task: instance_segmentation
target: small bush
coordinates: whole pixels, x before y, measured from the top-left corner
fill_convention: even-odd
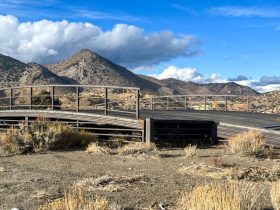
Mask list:
[[[10,154],[23,154],[31,152],[43,152],[49,150],[67,149],[80,147],[84,147],[94,140],[94,136],[61,123],[53,122],[54,123],[49,122],[37,121],[32,124],[28,129],[23,127],[18,129],[12,128],[8,129],[5,133],[0,134],[0,139],[3,150]]]
[[[39,208],[38,210],[109,210],[109,203],[106,199],[99,197],[97,197],[94,199],[87,198],[84,194],[81,188],[73,188],[65,193],[64,197],[60,199],[55,200],[44,205]]]
[[[271,191],[270,193],[271,197],[271,201],[273,206],[275,210],[280,210],[280,181],[276,182],[275,181],[272,185]]]
[[[186,157],[193,157],[197,155],[197,145],[192,145],[194,146],[190,145],[186,147],[185,146],[184,150]]]
[[[90,143],[87,148],[86,151],[90,154],[107,154],[109,153],[109,149],[107,147],[103,147],[99,146],[95,143],[93,142],[94,143]]]
[[[42,91],[38,94],[40,95],[34,96],[32,98],[32,106],[33,104],[35,108],[33,109],[46,109],[51,107],[52,106],[52,102],[51,93],[47,91]],[[61,105],[60,99],[54,98],[53,105],[54,105],[54,109],[59,110]]]
[[[267,155],[267,149],[265,148],[265,144],[264,137],[263,133],[258,131],[251,131],[253,130],[249,131],[243,132],[232,137],[228,140],[228,144],[227,147],[228,151],[232,153],[232,154],[236,154],[244,156],[262,156]]]
[[[145,155],[152,156],[157,155],[157,149],[155,144],[153,143],[148,144],[140,142],[135,142],[137,143],[132,143],[124,146],[118,149],[118,153],[125,156],[128,155]]]
[[[240,182],[232,183],[224,183],[220,184],[214,183],[207,184],[203,186],[197,186],[190,192],[184,192],[178,200],[176,205],[176,209],[181,210],[253,210],[260,209],[259,198],[261,194],[256,188],[253,184],[246,183]]]

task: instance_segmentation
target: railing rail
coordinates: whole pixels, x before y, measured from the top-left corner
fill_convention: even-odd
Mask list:
[[[138,119],[139,117],[139,108],[140,88],[132,87],[110,86],[82,85],[35,85],[33,86],[21,86],[5,88],[0,88],[0,109],[4,110],[25,109],[44,109],[57,110],[55,109],[79,112],[92,112],[101,113],[108,115],[112,112],[121,114],[122,115],[126,114],[130,116],[133,116]]]
[[[233,111],[254,112],[272,114],[280,114],[280,97],[260,96],[252,96],[230,95],[201,95],[198,94],[194,95],[178,95],[158,96],[147,98],[141,98],[141,109],[144,110],[205,110],[228,111]]]

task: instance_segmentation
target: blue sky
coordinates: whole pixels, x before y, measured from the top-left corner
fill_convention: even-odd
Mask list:
[[[279,40],[280,34],[280,6],[279,1],[273,0],[214,1],[200,0],[139,0],[132,1],[126,0],[88,0],[84,1],[48,0],[37,1],[33,0],[0,0],[0,30],[6,30],[6,35],[0,35],[0,40],[9,43],[0,49],[0,53],[12,56],[27,62],[32,61],[44,63],[54,62],[58,59],[63,59],[80,48],[84,48],[85,40],[89,40],[96,33],[103,34],[86,45],[101,54],[121,64],[138,73],[154,76],[163,79],[170,76],[188,81],[205,82],[221,82],[234,81],[251,86],[260,91],[280,89],[280,78],[279,71],[280,67],[279,54],[280,44]],[[63,42],[63,46],[56,43],[65,32],[70,30],[72,23],[80,23],[84,24],[89,23],[100,29],[88,31],[88,27],[75,25],[75,32]],[[44,24],[54,31],[65,31],[60,34],[37,33],[36,27],[44,27]],[[20,36],[16,37],[23,41],[16,44],[8,32],[21,29]],[[28,46],[36,47],[40,50],[32,49],[29,56]],[[51,39],[45,36],[57,36],[57,41]],[[78,33],[79,41],[75,40],[74,33]],[[38,37],[39,42],[33,41]],[[60,23],[65,19],[67,23]],[[17,24],[16,28],[10,25]],[[42,23],[43,19],[48,20]],[[29,21],[32,27],[28,26]],[[46,43],[41,45],[37,43]]]

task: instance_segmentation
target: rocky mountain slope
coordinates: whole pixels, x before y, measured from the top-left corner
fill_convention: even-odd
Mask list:
[[[76,82],[68,78],[58,76],[45,67],[39,64],[33,63],[26,64],[19,61],[10,57],[6,56],[0,54],[0,85],[1,87],[20,86],[42,84],[73,84]]]
[[[257,95],[258,93],[250,88],[233,83],[225,83],[199,84],[192,82],[186,82],[172,78],[161,80],[152,77],[141,75],[137,75],[123,67],[118,65],[99,55],[89,50],[83,49],[68,59],[67,59],[56,64],[44,65],[33,63],[26,64],[7,56],[1,55],[0,53],[0,86],[2,87],[22,85],[51,84],[85,84],[96,85],[119,86],[129,86],[140,87],[144,93],[161,95],[184,94],[230,94],[253,95]]]
[[[132,86],[139,87],[144,90],[150,92],[156,92],[160,89],[159,85],[152,82],[146,80],[140,77],[123,67],[118,65],[99,55],[87,49],[83,49],[68,59],[57,64],[47,65],[45,66],[48,68],[55,73],[55,74],[73,79],[81,84],[103,85],[114,86]]]

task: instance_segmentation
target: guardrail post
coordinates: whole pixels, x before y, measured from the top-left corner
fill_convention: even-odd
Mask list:
[[[272,114],[274,114],[274,102],[275,104],[274,98],[272,98]]]
[[[104,114],[107,115],[108,105],[108,89],[106,86],[104,96]]]
[[[187,96],[184,96],[184,106],[186,112],[187,109]]]
[[[227,96],[225,96],[225,111],[227,111]]]
[[[136,117],[138,120],[140,116],[139,113],[140,115],[139,111],[140,99],[140,91],[141,90],[137,89],[136,94]]]
[[[167,110],[169,110],[169,97],[166,97],[167,103],[166,101],[167,105]]]
[[[204,97],[204,110],[206,110],[207,103],[207,99],[205,95]]]
[[[79,102],[80,104],[79,97],[80,90],[78,85],[76,88],[76,112],[79,112],[79,105],[80,107]]]
[[[51,109],[54,110],[54,93],[55,95],[54,90],[54,86],[51,86]]]
[[[33,90],[31,86],[30,88],[30,92],[29,96],[30,100],[30,111],[32,108],[32,102]]]
[[[251,111],[250,110],[250,101],[248,95],[247,97],[247,112]]]
[[[11,87],[10,92],[10,97],[9,95],[10,104],[9,107],[10,105],[10,110],[12,110],[13,102],[13,90]]]
[[[151,100],[150,109],[153,110],[153,108],[154,98],[151,98]]]

